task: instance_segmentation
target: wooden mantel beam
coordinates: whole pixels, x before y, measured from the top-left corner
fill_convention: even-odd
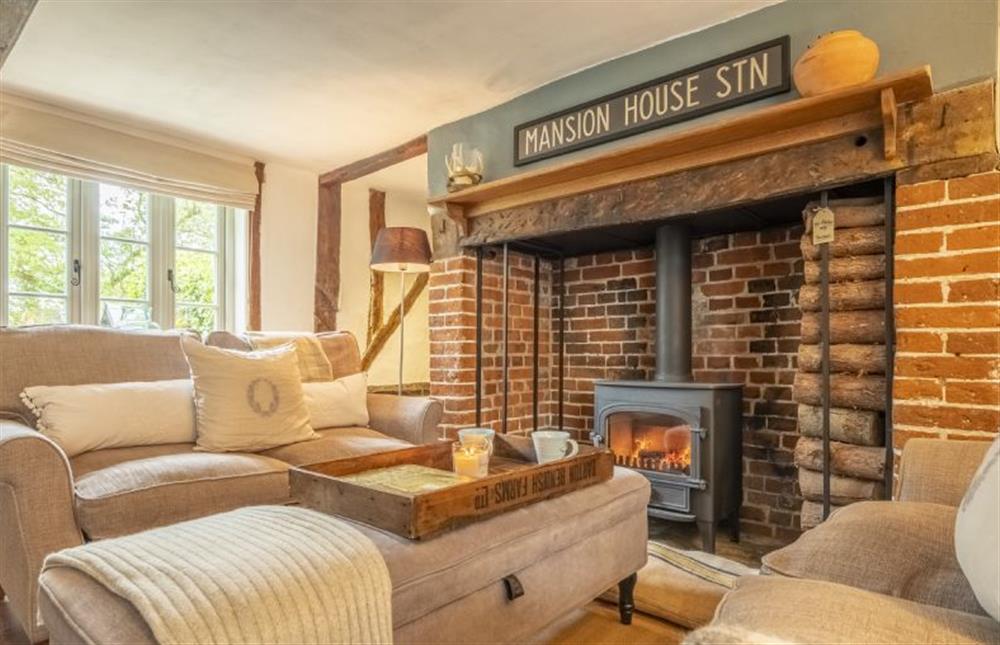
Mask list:
[[[954,176],[981,172],[997,167],[998,157],[995,137],[994,86],[990,80],[943,92],[899,108],[896,124],[896,154],[887,158],[882,108],[872,113],[867,129],[815,142],[807,142],[783,149],[656,176],[509,207],[468,219],[469,232],[458,241],[461,246],[475,246],[534,238],[540,236],[630,223],[656,221],[815,191],[897,173],[907,181],[920,181],[926,169],[934,167],[933,177],[952,171]],[[887,122],[893,124],[891,114],[886,113]]]
[[[860,85],[817,96],[798,99],[763,108],[757,111],[698,127],[672,132],[651,141],[609,151],[580,160],[518,174],[431,199],[430,204],[447,208],[448,216],[458,221],[521,206],[585,193],[627,183],[756,156],[779,150],[833,139],[846,134],[860,133],[883,125],[883,91],[889,89],[899,105],[925,99],[933,94],[929,67],[921,68],[884,76]]]

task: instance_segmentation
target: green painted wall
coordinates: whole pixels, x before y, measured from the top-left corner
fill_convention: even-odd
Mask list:
[[[785,34],[791,35],[791,58],[793,63],[810,42],[824,32],[855,27],[879,43],[881,52],[880,75],[927,64],[931,66],[936,91],[997,75],[998,65],[998,0],[789,0],[745,16],[588,69],[549,84],[489,110],[432,130],[429,134],[428,177],[430,195],[445,193],[446,180],[445,157],[454,142],[465,142],[478,147],[485,156],[487,181],[579,157],[678,130],[797,97],[795,91],[640,135],[517,168],[513,166],[513,127],[520,123],[676,71]],[[664,3],[664,12],[670,12],[669,3]]]

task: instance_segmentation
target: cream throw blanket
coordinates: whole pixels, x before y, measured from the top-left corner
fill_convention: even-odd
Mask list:
[[[44,567],[65,566],[82,571],[134,605],[160,643],[392,643],[391,586],[388,570],[379,552],[368,538],[343,520],[304,508],[264,506],[250,507],[118,538],[90,543],[49,555]]]

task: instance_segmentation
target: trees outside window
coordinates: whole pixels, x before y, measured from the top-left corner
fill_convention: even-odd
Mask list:
[[[0,166],[0,225],[0,324],[12,326],[76,322],[124,328],[187,328],[205,332],[215,329],[236,329],[245,319],[245,254],[240,247],[245,241],[246,211],[212,204],[152,194],[136,189],[67,178],[59,175],[15,166]]]
[[[69,322],[69,286],[68,282],[69,250],[69,186],[66,178],[48,173],[40,173],[21,168],[11,168],[6,183],[7,222],[5,250],[7,274],[6,315],[10,325],[21,325]]]

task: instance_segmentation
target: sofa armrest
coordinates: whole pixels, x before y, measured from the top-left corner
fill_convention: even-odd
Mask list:
[[[73,483],[70,467],[65,454],[55,443],[29,427],[18,422],[0,420],[0,543],[0,584],[8,596],[13,613],[33,643],[48,637],[37,617],[37,581],[45,557],[52,552],[83,543],[83,537],[75,521]]]
[[[433,443],[439,439],[438,425],[444,412],[440,401],[425,397],[413,397],[385,394],[369,393],[367,401],[371,428],[390,436],[417,444]]]
[[[958,507],[970,483],[991,444],[986,441],[963,441],[932,439],[910,439],[905,443],[900,466],[898,497],[899,501],[931,502]]]

